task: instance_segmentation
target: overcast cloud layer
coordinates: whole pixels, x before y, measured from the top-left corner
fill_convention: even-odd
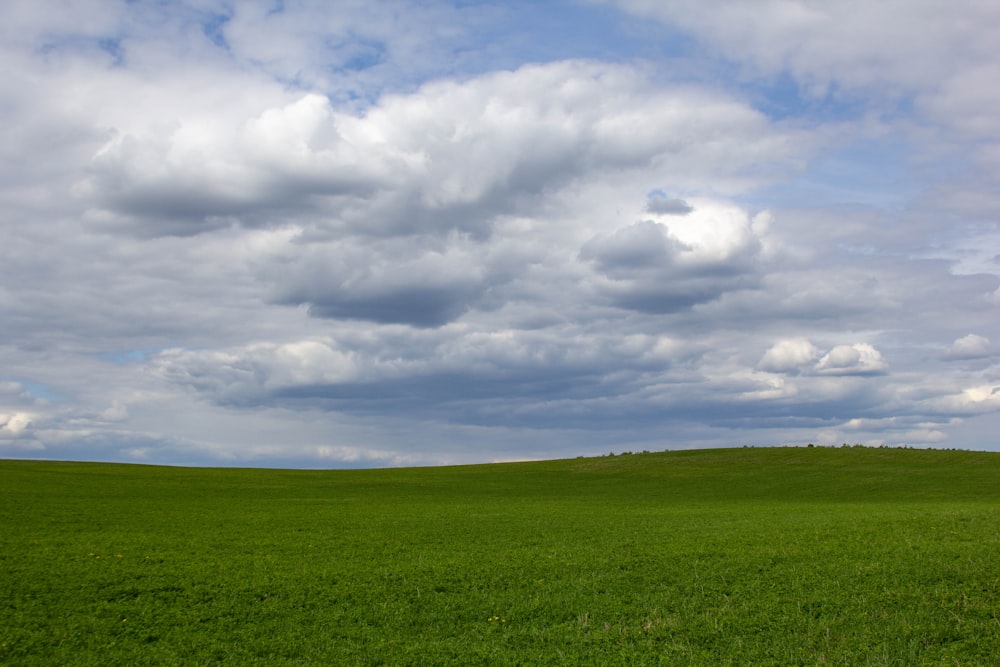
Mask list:
[[[560,457],[648,449],[840,442],[1000,450],[1000,14],[993,0],[767,1],[622,0],[618,2],[283,2],[66,0],[55,5],[15,0],[0,5],[0,457],[131,461],[178,464],[330,467],[427,464]]]

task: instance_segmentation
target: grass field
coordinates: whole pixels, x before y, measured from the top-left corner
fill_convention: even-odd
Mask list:
[[[744,448],[623,455],[561,461],[438,468],[324,471],[165,468],[100,464],[0,461],[0,663],[21,665],[204,664],[443,665],[1000,665],[1000,454],[902,449],[830,448]]]

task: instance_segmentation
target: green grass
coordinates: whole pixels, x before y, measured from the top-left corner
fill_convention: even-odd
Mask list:
[[[322,665],[1000,665],[1000,453],[850,448],[753,448],[625,455],[549,462],[392,470],[302,471],[165,468],[100,464],[0,461],[0,663],[21,665],[199,664]]]

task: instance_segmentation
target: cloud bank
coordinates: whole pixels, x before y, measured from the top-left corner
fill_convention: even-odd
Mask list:
[[[572,456],[625,450],[751,444],[859,442],[996,449],[1000,375],[995,348],[1000,269],[996,260],[1000,129],[993,116],[999,18],[990,3],[764,3],[760,5],[627,1],[523,7],[449,3],[373,3],[77,2],[56,13],[19,1],[0,8],[0,81],[0,290],[0,456],[141,461],[155,463],[314,466],[408,465]]]

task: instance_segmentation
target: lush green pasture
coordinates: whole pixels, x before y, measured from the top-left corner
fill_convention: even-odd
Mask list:
[[[1000,454],[859,448],[762,448],[645,454],[534,463],[394,470],[300,471],[165,468],[95,464],[0,461],[0,663],[23,665],[91,664],[564,665],[1000,665]]]

